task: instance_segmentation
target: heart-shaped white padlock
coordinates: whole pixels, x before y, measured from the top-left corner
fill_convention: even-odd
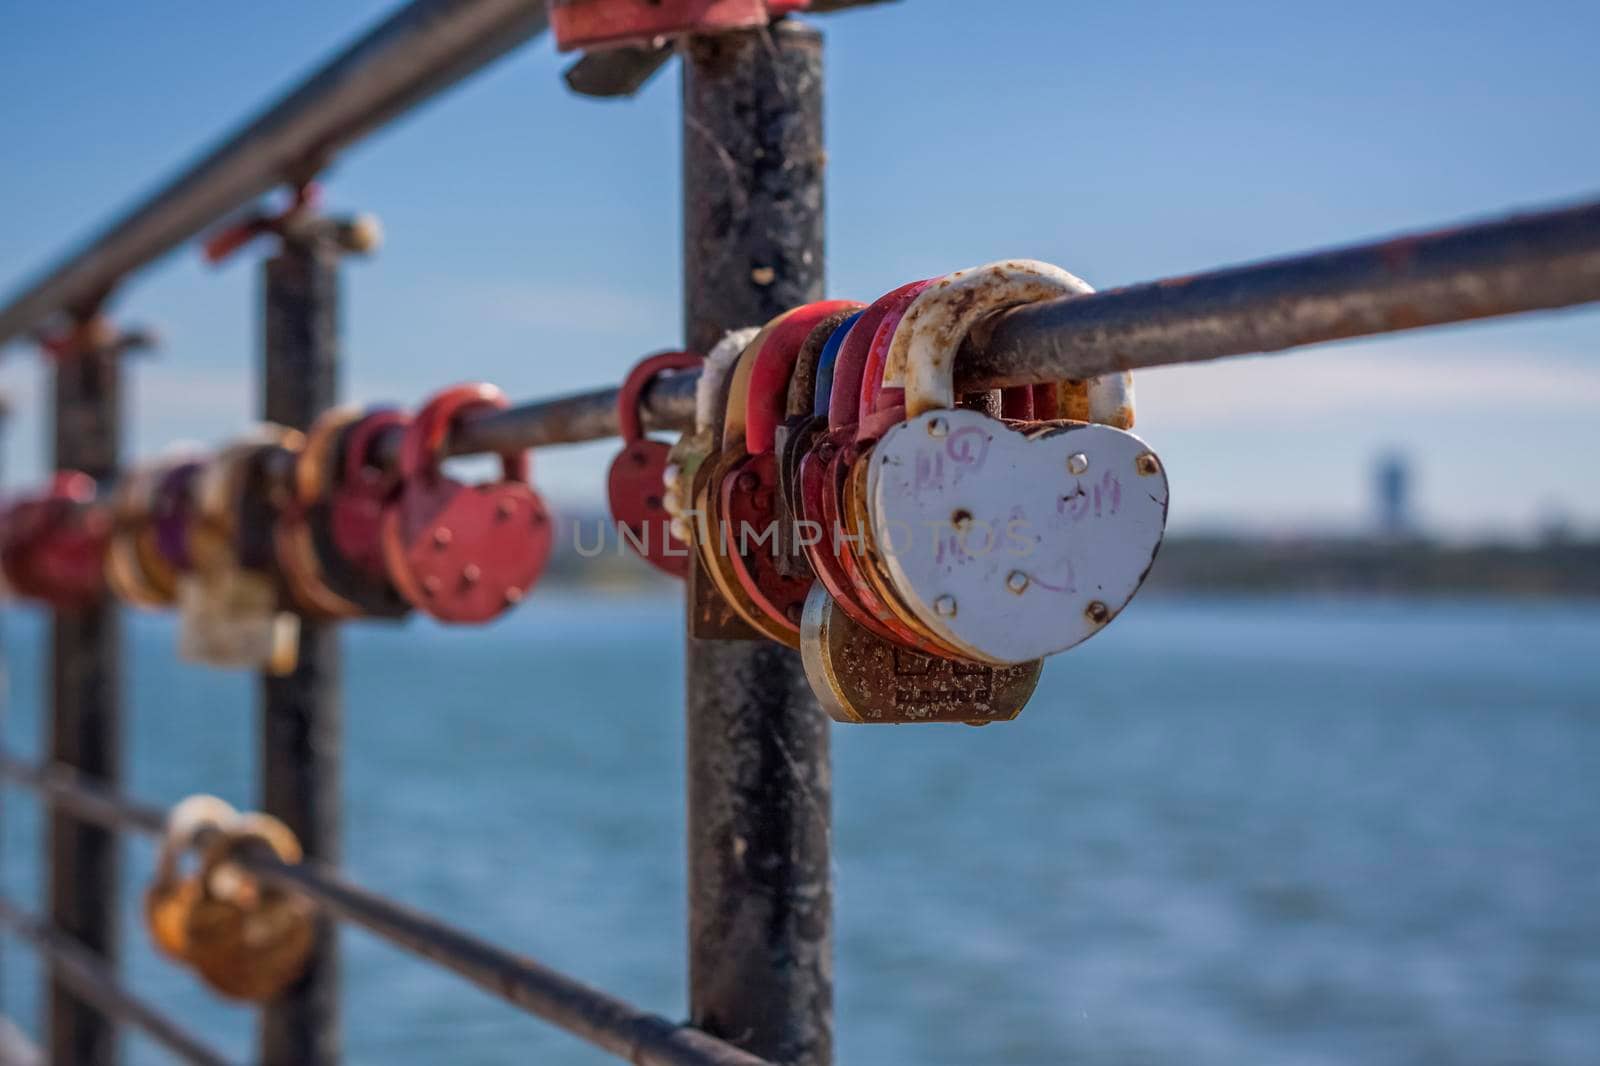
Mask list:
[[[1020,663],[1069,649],[1099,631],[1126,605],[1144,580],[1163,538],[1169,492],[1161,462],[1138,437],[1109,425],[1061,422],[1019,431],[975,411],[952,409],[954,356],[971,325],[982,315],[1019,302],[1006,278],[1020,263],[999,263],[962,274],[980,280],[928,291],[930,309],[910,331],[903,344],[907,421],[887,431],[871,454],[866,486],[871,519],[886,572],[908,608],[941,639],[973,658],[996,663]],[[1124,404],[1131,415],[1131,394],[1120,381],[1102,382],[1089,390],[1106,398],[1093,406],[1108,417]],[[1044,264],[1025,264],[1028,286],[1037,282]]]

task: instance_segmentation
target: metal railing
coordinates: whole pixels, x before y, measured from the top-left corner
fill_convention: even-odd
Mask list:
[[[296,672],[260,682],[261,808],[285,820],[307,846],[307,862],[292,866],[252,853],[245,858],[258,877],[316,901],[327,920],[309,975],[263,1013],[260,1062],[320,1066],[340,1060],[336,920],[355,924],[628,1061],[651,1066],[827,1066],[832,1060],[828,725],[807,691],[796,655],[771,644],[686,640],[689,791],[690,1006],[686,1025],[651,1015],[571,978],[346,881],[339,875],[340,709],[337,628],[329,623],[304,626]],[[957,362],[958,381],[971,388],[1024,384],[1278,350],[1332,340],[1600,300],[1600,202],[1026,306],[997,316],[970,337]],[[342,148],[543,30],[545,0],[417,0],[340,54],[305,83],[0,309],[0,341],[98,315],[124,279],[276,186],[308,181]],[[687,346],[703,349],[725,332],[822,296],[821,39],[803,23],[786,18],[765,31],[686,40],[678,47],[683,66]],[[49,752],[41,765],[0,753],[0,779],[39,792],[51,810],[49,914],[35,917],[0,899],[0,922],[49,961],[48,1046],[51,1061],[107,1066],[117,1060],[117,1026],[138,1026],[183,1060],[216,1064],[227,1060],[118,981],[119,833],[160,834],[164,811],[120,794],[120,629],[114,603],[54,616]],[[265,417],[302,427],[337,398],[339,261],[325,250],[286,240],[265,268]],[[112,480],[120,466],[121,376],[115,357],[86,350],[55,365],[56,464]],[[616,389],[534,402],[462,423],[448,445],[451,453],[504,452],[615,435]],[[692,417],[693,375],[677,375],[644,393],[646,426],[682,430]],[[757,245],[772,274],[758,282],[728,263],[747,263]],[[772,157],[796,161],[773,178]]]

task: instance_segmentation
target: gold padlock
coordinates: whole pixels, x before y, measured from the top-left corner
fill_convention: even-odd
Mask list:
[[[247,848],[266,848],[283,863],[297,864],[303,856],[297,838],[283,823],[267,815],[253,813],[240,816],[204,854],[197,882],[197,896],[185,914],[184,933],[188,962],[213,990],[230,998],[263,1004],[276,998],[305,972],[316,937],[316,908],[309,900],[261,881],[238,861]]]
[[[197,874],[185,875],[182,870],[182,857],[206,831],[225,832],[238,816],[236,810],[222,799],[208,795],[194,795],[176,804],[168,813],[154,877],[144,896],[144,915],[151,938],[159,951],[174,961],[188,962],[186,927],[189,911],[201,893]]]
[[[175,595],[175,571],[152,550],[154,546],[149,535],[152,518],[151,497],[163,469],[155,465],[133,467],[122,475],[112,496],[111,509],[112,525],[104,562],[107,585],[121,601],[144,608],[153,609],[170,605]]]
[[[185,658],[215,666],[261,670],[278,676],[291,672],[297,663],[299,617],[283,608],[288,597],[273,567],[271,534],[274,503],[259,491],[263,460],[276,448],[296,453],[304,446],[302,433],[266,423],[249,436],[231,443],[208,462],[200,475],[188,540],[193,569],[179,581],[180,652]],[[262,514],[245,514],[246,508],[263,508]]]
[[[823,709],[837,722],[855,724],[960,723],[977,726],[1015,719],[1031,698],[1042,672],[1042,661],[1003,666],[947,659],[921,653],[884,640],[852,621],[818,584],[808,598],[802,618],[802,658],[807,678]]]

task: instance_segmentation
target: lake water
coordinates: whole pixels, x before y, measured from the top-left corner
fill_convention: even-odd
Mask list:
[[[1600,1061],[1600,606],[1148,601],[1082,649],[1051,661],[1035,703],[1009,726],[835,730],[838,1049],[843,1066],[1110,1064],[1588,1064]],[[550,592],[489,630],[359,628],[348,641],[348,864],[352,877],[674,1018],[685,1005],[681,672],[677,602]],[[355,930],[346,935],[348,1061],[377,1064],[590,1064],[611,1060]],[[176,663],[171,622],[142,616],[130,622],[130,792],[161,804],[199,789],[250,801],[253,684],[247,679]],[[249,1057],[251,1014],[210,1000],[187,974],[153,958],[128,893],[129,981],[243,1059]],[[8,738],[23,753],[37,753],[39,622],[12,610],[2,625],[14,676]],[[3,880],[10,895],[37,903],[38,806],[14,789],[5,799]],[[36,1033],[38,969],[25,947],[4,947],[2,1006]],[[143,884],[153,849],[142,839],[127,846],[130,875]],[[161,1050],[132,1038],[132,1063],[167,1062]]]

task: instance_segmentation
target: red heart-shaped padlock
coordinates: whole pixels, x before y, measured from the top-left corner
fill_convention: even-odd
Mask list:
[[[526,481],[529,467],[526,452],[502,455],[502,478],[472,486],[445,476],[440,466],[452,424],[466,414],[509,407],[505,394],[490,384],[453,386],[431,399],[407,426],[401,447],[399,490],[384,512],[379,533],[383,558],[392,582],[414,606],[441,621],[455,623],[486,622],[518,602],[539,578],[551,552],[554,531],[542,500]]]
[[[663,479],[671,448],[667,443],[645,437],[640,416],[641,393],[663,372],[699,368],[705,360],[695,353],[673,351],[647,357],[631,370],[619,391],[618,408],[619,433],[626,447],[612,462],[608,476],[608,493],[612,515],[619,528],[619,536],[649,564],[675,577],[683,578],[688,570],[690,546],[672,534],[670,517],[663,504]]]

